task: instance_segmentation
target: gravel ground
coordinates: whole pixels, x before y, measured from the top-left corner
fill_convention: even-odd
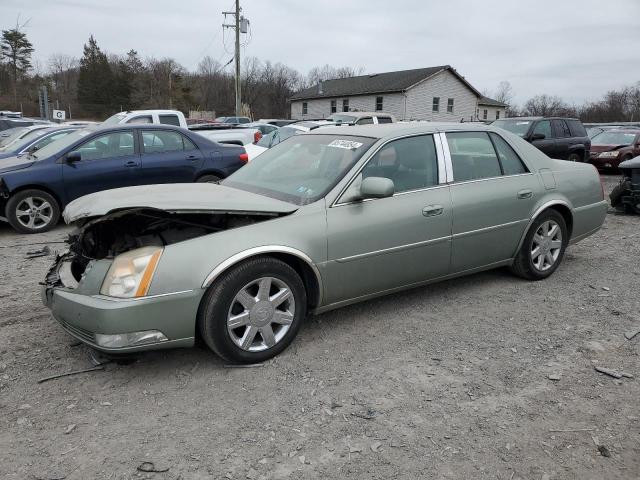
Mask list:
[[[129,365],[107,364],[103,370],[37,384],[37,380],[49,375],[91,367],[89,351],[63,332],[51,319],[39,300],[38,283],[53,258],[24,259],[26,252],[42,247],[13,245],[64,239],[67,227],[37,236],[21,236],[0,224],[1,277],[0,300],[0,479],[210,479],[342,478],[533,479],[640,479],[640,335],[628,341],[623,333],[639,328],[640,217],[608,214],[604,230],[569,249],[562,266],[549,280],[531,283],[514,278],[505,270],[491,271],[359,304],[309,319],[291,348],[261,368],[229,368],[204,348],[146,353]],[[617,380],[594,371],[596,365],[635,375]],[[618,178],[610,176],[605,179],[609,191]]]

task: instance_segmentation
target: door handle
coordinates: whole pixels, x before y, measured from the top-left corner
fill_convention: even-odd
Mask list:
[[[134,161],[135,160],[131,160],[129,161],[128,161],[124,164],[128,167],[133,167],[138,166],[138,162]]]
[[[199,158],[198,157],[197,155],[189,155],[188,154],[187,159],[191,160],[195,160]]]
[[[533,194],[532,190],[526,189],[527,190],[522,190],[517,193],[517,198],[520,199],[527,199],[532,197],[534,195]]]
[[[427,217],[440,215],[442,214],[444,210],[442,205],[428,205],[423,208],[422,211],[423,216]]]

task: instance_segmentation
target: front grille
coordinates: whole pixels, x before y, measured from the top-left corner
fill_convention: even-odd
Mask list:
[[[80,327],[75,326],[68,323],[60,319],[59,322],[63,328],[73,335],[87,342],[91,343],[95,343],[95,337],[93,333]]]

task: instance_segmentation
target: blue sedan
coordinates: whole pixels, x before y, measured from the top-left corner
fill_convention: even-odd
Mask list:
[[[39,150],[50,143],[60,139],[79,128],[74,126],[68,127],[59,127],[48,127],[33,129],[33,127],[25,127],[30,130],[23,132],[20,138],[16,138],[12,142],[0,147],[0,159],[15,156],[22,155]],[[2,163],[0,160],[0,167]]]
[[[134,124],[136,125],[99,126],[78,130],[29,154],[0,159],[0,208],[13,228],[22,233],[34,233],[48,231],[58,222],[61,212],[70,201],[90,193],[121,187],[150,184],[199,182],[217,182],[242,167],[249,160],[245,150],[240,146],[218,144],[188,130],[172,126]]]

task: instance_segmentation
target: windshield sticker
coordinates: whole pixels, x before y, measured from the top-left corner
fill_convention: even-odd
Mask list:
[[[364,144],[359,142],[347,140],[335,140],[328,144],[328,147],[342,148],[345,149],[354,150],[362,146]]]
[[[527,121],[523,122],[516,122],[516,125],[526,125],[530,123]]]

